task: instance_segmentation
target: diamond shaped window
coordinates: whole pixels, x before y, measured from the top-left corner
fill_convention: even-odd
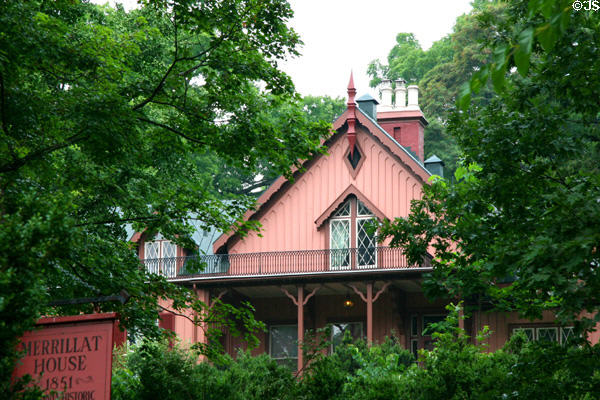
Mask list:
[[[358,148],[359,147],[355,147],[353,154],[350,151],[347,156],[349,162],[353,169],[356,169],[362,157],[362,156]]]

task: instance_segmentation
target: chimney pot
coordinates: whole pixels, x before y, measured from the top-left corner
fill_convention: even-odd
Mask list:
[[[409,86],[408,87],[408,107],[419,109],[418,98],[419,91],[417,85],[411,85]]]
[[[406,96],[407,92],[406,85],[406,81],[403,79],[399,79],[395,81],[396,85],[395,90],[395,108],[398,109],[402,109],[406,107]]]
[[[380,85],[381,99],[381,107],[384,111],[392,109],[392,93],[391,80],[387,79],[383,79]]]

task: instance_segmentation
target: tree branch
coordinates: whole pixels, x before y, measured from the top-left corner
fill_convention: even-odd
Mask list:
[[[183,317],[187,319],[195,325],[199,324],[197,323],[199,322],[195,321],[187,315],[180,313],[177,312],[160,305],[158,305],[161,310],[168,312],[177,316],[179,316]]]
[[[1,130],[6,132],[5,130],[7,126],[6,114],[5,95],[5,91],[3,74],[1,72],[0,74],[0,102],[1,126]]]
[[[171,72],[174,68],[179,59],[175,58],[163,76],[160,82],[154,89],[150,96],[140,103],[139,103],[133,107],[133,110],[136,111],[142,108],[149,103],[150,103],[163,87],[167,79]]]
[[[261,187],[266,186],[272,181],[273,181],[273,177],[268,179],[264,179],[254,183],[246,187],[234,191],[235,194],[250,194],[253,190]]]
[[[86,137],[81,132],[67,138],[65,142],[56,144],[34,152],[29,154],[24,157],[17,159],[11,163],[0,166],[0,173],[12,172],[17,170],[23,166],[28,162],[42,157],[57,150],[62,149],[82,140]]]
[[[76,224],[75,227],[81,227],[89,225],[97,225],[112,224],[130,222],[146,221],[155,220],[159,218],[155,216],[148,216],[146,217],[137,217],[118,219],[106,220],[96,221],[84,223]]]
[[[176,129],[164,124],[154,121],[148,119],[143,117],[138,117],[138,120],[145,122],[164,129],[176,134],[192,142],[203,145],[206,145],[206,143],[198,139],[191,137]]]
[[[151,102],[154,104],[162,105],[165,106],[170,107],[185,114],[191,111],[187,109],[186,108],[185,104],[187,97],[186,93],[184,96],[184,106],[182,107],[170,102],[157,100],[153,99]],[[212,120],[195,114],[193,117],[204,121],[212,123],[214,121]],[[187,88],[186,86],[186,90],[187,92]]]
[[[206,55],[218,47],[227,39],[229,39],[234,29],[235,25],[232,25],[227,33],[221,36],[216,40],[214,44],[207,49],[199,53],[192,57],[185,58],[185,60],[196,60]],[[179,76],[184,76],[189,74],[195,71],[206,63],[202,62],[196,64],[192,67],[187,70],[180,73],[179,72]],[[183,60],[184,58],[180,59]]]

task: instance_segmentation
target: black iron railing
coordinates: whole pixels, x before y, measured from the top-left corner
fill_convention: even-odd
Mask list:
[[[406,269],[417,267],[430,267],[429,259],[425,259],[422,265],[409,265],[400,248],[378,247],[374,248],[311,250],[233,254],[227,254],[149,259],[142,260],[148,271],[152,273],[164,275],[168,278],[202,276],[213,276],[217,277],[232,276],[262,276],[288,274],[290,275],[299,274],[337,271]]]

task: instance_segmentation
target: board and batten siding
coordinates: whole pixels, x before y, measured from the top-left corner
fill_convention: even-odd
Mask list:
[[[411,200],[422,196],[421,187],[423,183],[375,139],[361,127],[357,133],[357,139],[364,161],[356,177],[353,178],[344,159],[348,146],[345,134],[340,136],[328,149],[328,155],[319,157],[276,201],[259,219],[262,225],[261,238],[254,232],[230,246],[229,254],[281,251],[328,249],[329,245],[326,224],[318,230],[315,221],[352,184],[388,218],[408,215]]]

